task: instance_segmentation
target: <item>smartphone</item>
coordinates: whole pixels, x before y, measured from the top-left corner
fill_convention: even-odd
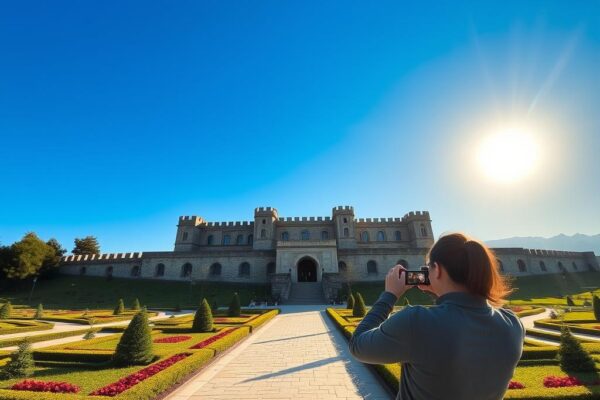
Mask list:
[[[429,276],[429,271],[426,267],[419,270],[411,270],[403,271],[406,273],[405,278],[405,284],[414,286],[417,285],[430,285]]]

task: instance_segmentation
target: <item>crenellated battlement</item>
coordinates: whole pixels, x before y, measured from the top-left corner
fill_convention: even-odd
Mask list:
[[[532,256],[541,256],[564,257],[579,257],[583,252],[564,251],[556,250],[533,249],[521,248],[491,248],[495,253],[500,254],[513,253]]]
[[[402,222],[403,220],[400,218],[359,218],[354,220],[356,221],[354,222],[363,224],[366,223],[376,223],[380,224],[384,223],[397,224]]]
[[[354,210],[352,206],[346,206],[348,205],[344,206],[337,206],[332,208],[332,214],[345,213],[354,213]]]
[[[249,227],[254,225],[254,221],[224,221],[222,222],[207,222],[206,226],[211,227]]]
[[[180,216],[179,219],[179,225],[187,225],[194,226],[201,225],[206,223],[202,217],[193,215],[194,216]]]
[[[429,220],[430,216],[428,211],[412,211],[408,213],[403,216],[402,220],[405,221],[414,219],[423,220]]]
[[[126,261],[140,260],[143,256],[143,252],[132,252],[128,253],[111,253],[84,255],[70,255],[61,257],[61,263],[65,264],[68,263],[77,263],[95,261],[115,261],[119,260]]]

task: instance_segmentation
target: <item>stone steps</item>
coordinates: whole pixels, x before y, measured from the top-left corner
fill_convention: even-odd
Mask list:
[[[306,305],[311,304],[325,304],[323,293],[322,283],[318,282],[299,282],[292,284],[289,297],[286,304]]]

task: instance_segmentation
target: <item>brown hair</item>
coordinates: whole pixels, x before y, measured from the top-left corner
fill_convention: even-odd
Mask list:
[[[493,306],[500,306],[504,303],[506,296],[512,292],[506,278],[500,274],[497,259],[493,252],[484,244],[461,233],[452,233],[439,238],[430,250],[428,256],[430,264],[437,263],[444,267],[451,279],[456,283],[465,285],[469,292],[486,298]]]

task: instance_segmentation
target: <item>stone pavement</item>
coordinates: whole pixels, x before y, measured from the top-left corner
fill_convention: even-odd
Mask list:
[[[205,368],[201,372],[168,396],[167,400],[202,399],[353,399],[388,400],[392,397],[383,384],[365,365],[353,359],[347,349],[346,339],[337,330],[323,310],[324,306],[282,306],[283,312],[254,333],[238,346]]]

